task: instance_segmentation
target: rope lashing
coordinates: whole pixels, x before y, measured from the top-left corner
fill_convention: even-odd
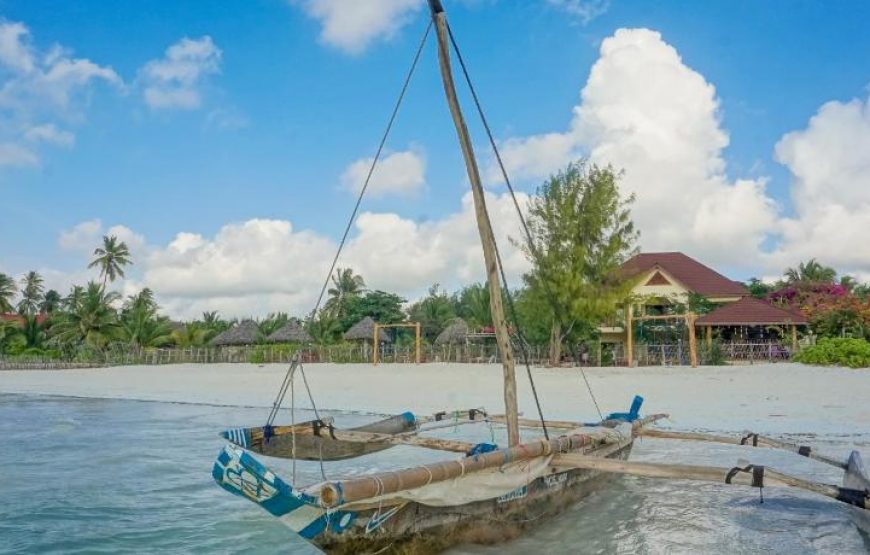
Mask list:
[[[751,464],[744,467],[734,467],[726,474],[725,483],[731,485],[734,477],[739,473],[751,473],[752,477],[751,486],[759,488],[760,500],[760,504],[764,502],[763,496],[764,476],[765,467],[761,465],[753,465]]]

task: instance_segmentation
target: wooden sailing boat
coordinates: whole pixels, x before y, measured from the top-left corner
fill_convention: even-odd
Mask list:
[[[345,553],[396,551],[433,552],[460,541],[496,541],[509,539],[534,522],[544,521],[587,493],[608,473],[625,473],[655,477],[693,479],[752,486],[783,485],[801,488],[864,508],[870,506],[870,485],[856,452],[847,464],[834,462],[846,470],[845,487],[816,484],[752,465],[741,468],[718,468],[626,462],[635,438],[655,433],[647,427],[665,415],[639,416],[642,399],[637,397],[628,413],[615,413],[593,426],[570,423],[549,423],[551,428],[572,426],[560,436],[520,443],[513,351],[503,310],[498,258],[475,156],[455,91],[450,58],[448,25],[440,0],[428,0],[438,41],[438,55],[444,88],[470,180],[490,293],[491,310],[504,373],[505,422],[508,434],[508,447],[421,438],[411,431],[387,430],[383,434],[363,430],[335,431],[328,439],[315,432],[301,452],[302,430],[311,428],[311,423],[287,427],[281,434],[295,443],[295,458],[312,458],[321,441],[332,442],[337,454],[358,448],[362,454],[401,442],[462,453],[461,457],[405,469],[325,481],[305,487],[285,482],[242,447],[270,454],[261,428],[258,445],[248,437],[226,436],[237,444],[224,447],[213,467],[213,477],[224,489],[253,501],[278,518],[305,539],[330,552]],[[728,438],[704,437],[708,441],[733,442]],[[540,423],[524,422],[548,429],[543,417]],[[344,456],[320,456],[321,461]]]

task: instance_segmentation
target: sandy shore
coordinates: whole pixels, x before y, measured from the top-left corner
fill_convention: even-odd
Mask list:
[[[585,371],[603,412],[625,410],[635,392],[646,397],[645,412],[666,412],[672,414],[671,426],[684,429],[735,430],[751,429],[763,433],[825,433],[864,436],[870,428],[870,405],[865,401],[870,390],[870,372],[779,363],[734,367],[589,368]],[[270,407],[287,367],[282,365],[222,364],[141,366],[54,371],[0,371],[0,392]],[[311,364],[305,369],[319,408],[387,413],[409,410],[422,414],[453,408],[484,407],[492,412],[502,412],[501,368],[497,365],[431,364],[419,365]],[[593,420],[597,414],[577,369],[534,369],[534,375],[547,418]],[[520,410],[531,417],[536,413],[524,369],[518,369]]]

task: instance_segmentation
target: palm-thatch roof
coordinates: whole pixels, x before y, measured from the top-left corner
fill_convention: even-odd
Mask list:
[[[465,343],[468,332],[468,326],[463,319],[458,317],[453,319],[447,327],[439,334],[435,340],[435,345]]]
[[[299,322],[295,320],[292,320],[267,337],[266,341],[270,343],[311,343],[313,339],[308,332],[303,329]]]
[[[344,335],[344,339],[349,340],[373,340],[375,322],[372,318],[367,316],[352,326]],[[383,332],[379,332],[379,342],[391,342],[389,335]]]
[[[259,329],[256,323],[252,320],[245,320],[228,330],[221,333],[211,340],[211,344],[217,346],[249,345],[257,343],[259,333]]]

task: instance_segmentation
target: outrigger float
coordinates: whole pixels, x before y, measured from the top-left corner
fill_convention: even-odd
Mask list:
[[[637,396],[628,412],[612,414],[593,424],[545,420],[538,404],[539,420],[520,420],[517,407],[514,350],[503,310],[501,289],[504,277],[487,210],[476,159],[455,91],[450,51],[452,45],[487,132],[489,128],[439,0],[429,0],[432,21],[425,33],[369,173],[370,178],[430,30],[435,29],[442,80],[471,185],[491,301],[491,309],[504,375],[505,415],[491,416],[478,408],[454,413],[450,425],[487,421],[506,425],[508,445],[504,447],[420,436],[420,432],[438,428],[447,413],[419,418],[408,412],[369,425],[345,430],[335,427],[333,421],[318,414],[300,362],[296,359],[289,369],[265,426],[228,430],[221,435],[232,443],[221,451],[213,468],[213,477],[220,486],[261,506],[311,543],[331,553],[437,552],[457,542],[495,542],[513,538],[528,527],[555,515],[603,483],[603,479],[612,474],[704,481],[737,486],[797,488],[852,505],[866,518],[870,504],[870,482],[857,450],[844,462],[818,453],[808,446],[794,445],[752,433],[732,437],[654,429],[650,426],[667,415],[640,416],[643,399]],[[758,465],[724,467],[628,462],[633,442],[640,437],[735,444],[788,450],[844,470],[843,486],[823,484],[795,477]],[[402,443],[460,454],[444,461],[392,471],[325,480],[307,487],[286,481],[256,459],[251,453],[296,460],[332,461],[367,455]],[[273,425],[289,386],[291,392],[297,372],[301,374],[315,414],[315,420],[283,426]],[[520,443],[519,427],[533,427],[543,432],[543,437]],[[516,345],[521,353],[537,400],[520,329]],[[513,190],[502,165],[503,176],[512,195]],[[295,418],[295,403],[289,412]],[[354,220],[359,202],[348,225]]]

